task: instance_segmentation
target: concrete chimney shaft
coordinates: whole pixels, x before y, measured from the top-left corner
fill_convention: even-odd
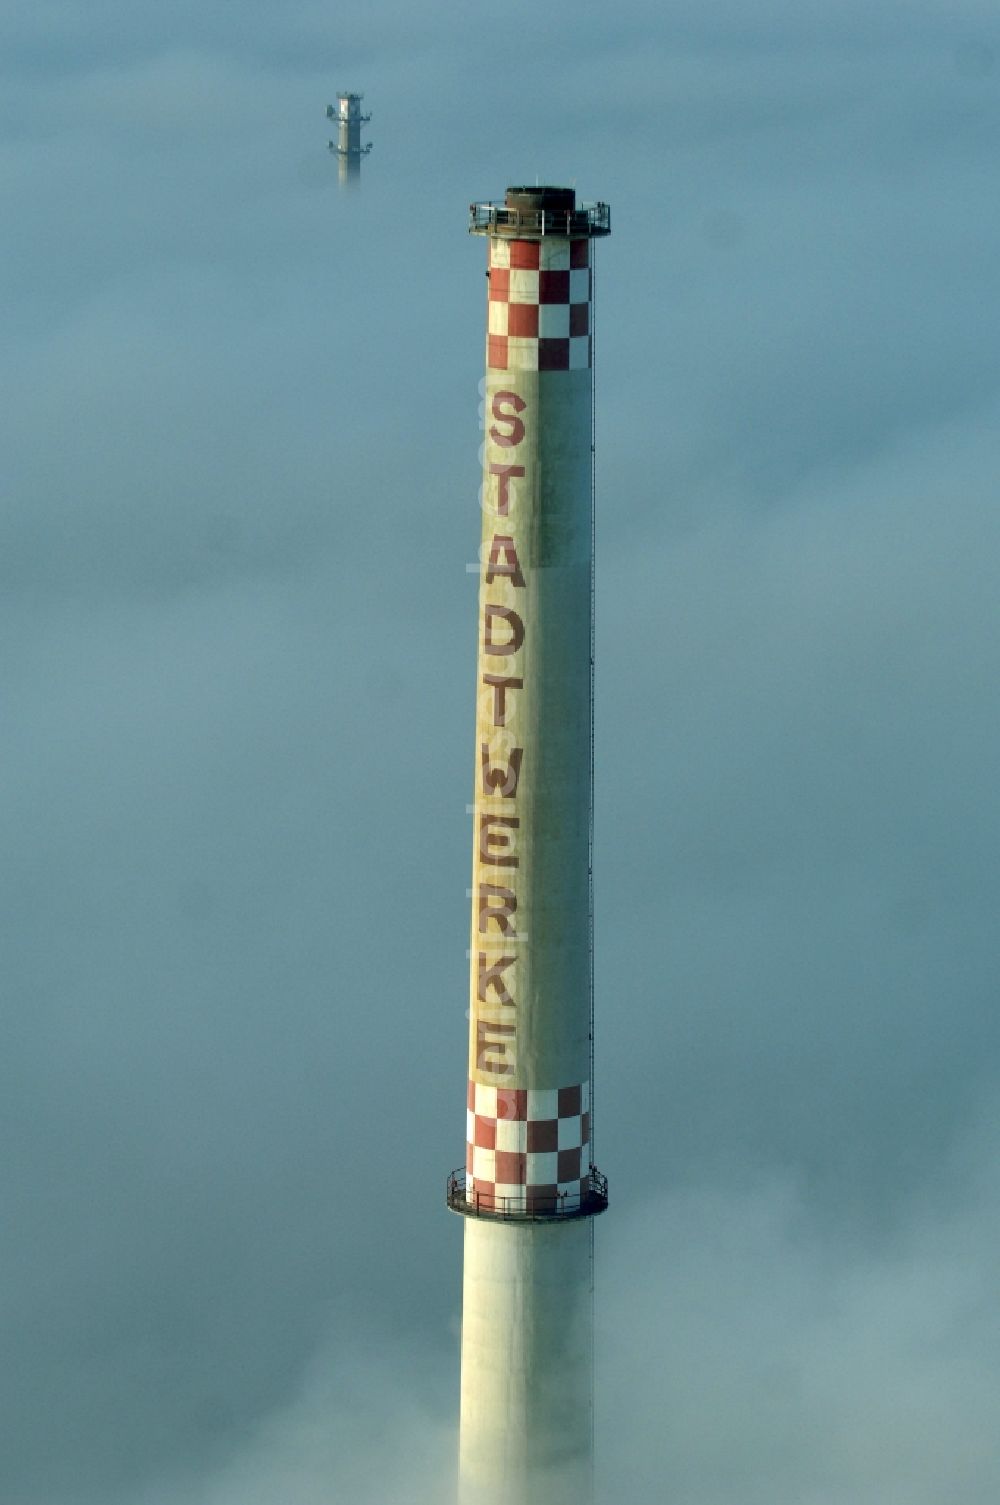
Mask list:
[[[578,206],[572,189],[512,187],[501,204],[473,204],[469,230],[486,236],[489,250],[475,770],[466,1164],[449,1182],[449,1205],[465,1217],[460,1478],[461,1505],[580,1505],[592,1496],[592,1217],[607,1206],[607,1187],[593,1162],[591,886],[592,828],[593,329],[592,242],[611,228],[607,205]]]

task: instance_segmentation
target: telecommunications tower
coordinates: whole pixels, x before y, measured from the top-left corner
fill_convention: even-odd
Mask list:
[[[461,1505],[590,1505],[593,1461],[593,1217],[607,1207],[607,1182],[594,1165],[593,1094],[593,240],[610,232],[607,204],[578,204],[572,188],[511,187],[502,204],[472,204],[469,232],[486,237],[489,252],[476,724],[466,1164],[448,1179],[448,1205],[465,1219],[459,1490]]]
[[[342,91],[337,94],[337,106],[327,105],[327,117],[338,124],[338,138],[328,142],[329,150],[338,157],[339,179],[341,184],[357,182],[360,178],[361,157],[371,151],[372,143],[361,146],[361,126],[371,120],[370,114],[361,114],[362,94]]]

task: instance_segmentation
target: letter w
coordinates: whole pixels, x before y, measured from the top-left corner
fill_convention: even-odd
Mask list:
[[[496,793],[505,798],[513,798],[516,794],[523,753],[522,747],[513,747],[508,756],[507,768],[491,766],[489,744],[484,742],[481,746],[482,791],[485,796]]]

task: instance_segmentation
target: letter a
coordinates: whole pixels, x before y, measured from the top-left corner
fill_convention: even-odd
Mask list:
[[[504,576],[510,578],[514,587],[525,588],[525,581],[521,569],[513,537],[505,535],[494,535],[491,544],[489,559],[484,576],[486,583],[492,583],[497,576]],[[506,562],[501,563],[501,555]]]

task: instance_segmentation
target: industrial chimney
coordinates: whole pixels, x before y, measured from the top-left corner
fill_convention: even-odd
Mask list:
[[[361,147],[361,126],[371,120],[370,114],[361,114],[362,94],[344,91],[337,94],[337,106],[327,105],[327,117],[338,124],[338,136],[336,141],[329,140],[329,150],[338,157],[339,180],[341,184],[359,182],[361,158],[371,150],[372,142]]]
[[[511,187],[503,204],[472,204],[469,230],[486,237],[489,250],[476,731],[466,1164],[448,1180],[448,1205],[465,1219],[459,1491],[461,1505],[585,1505],[593,1496],[593,1217],[607,1207],[607,1183],[594,1164],[592,899],[593,623],[593,241],[611,230],[607,204],[578,204],[572,188]]]

